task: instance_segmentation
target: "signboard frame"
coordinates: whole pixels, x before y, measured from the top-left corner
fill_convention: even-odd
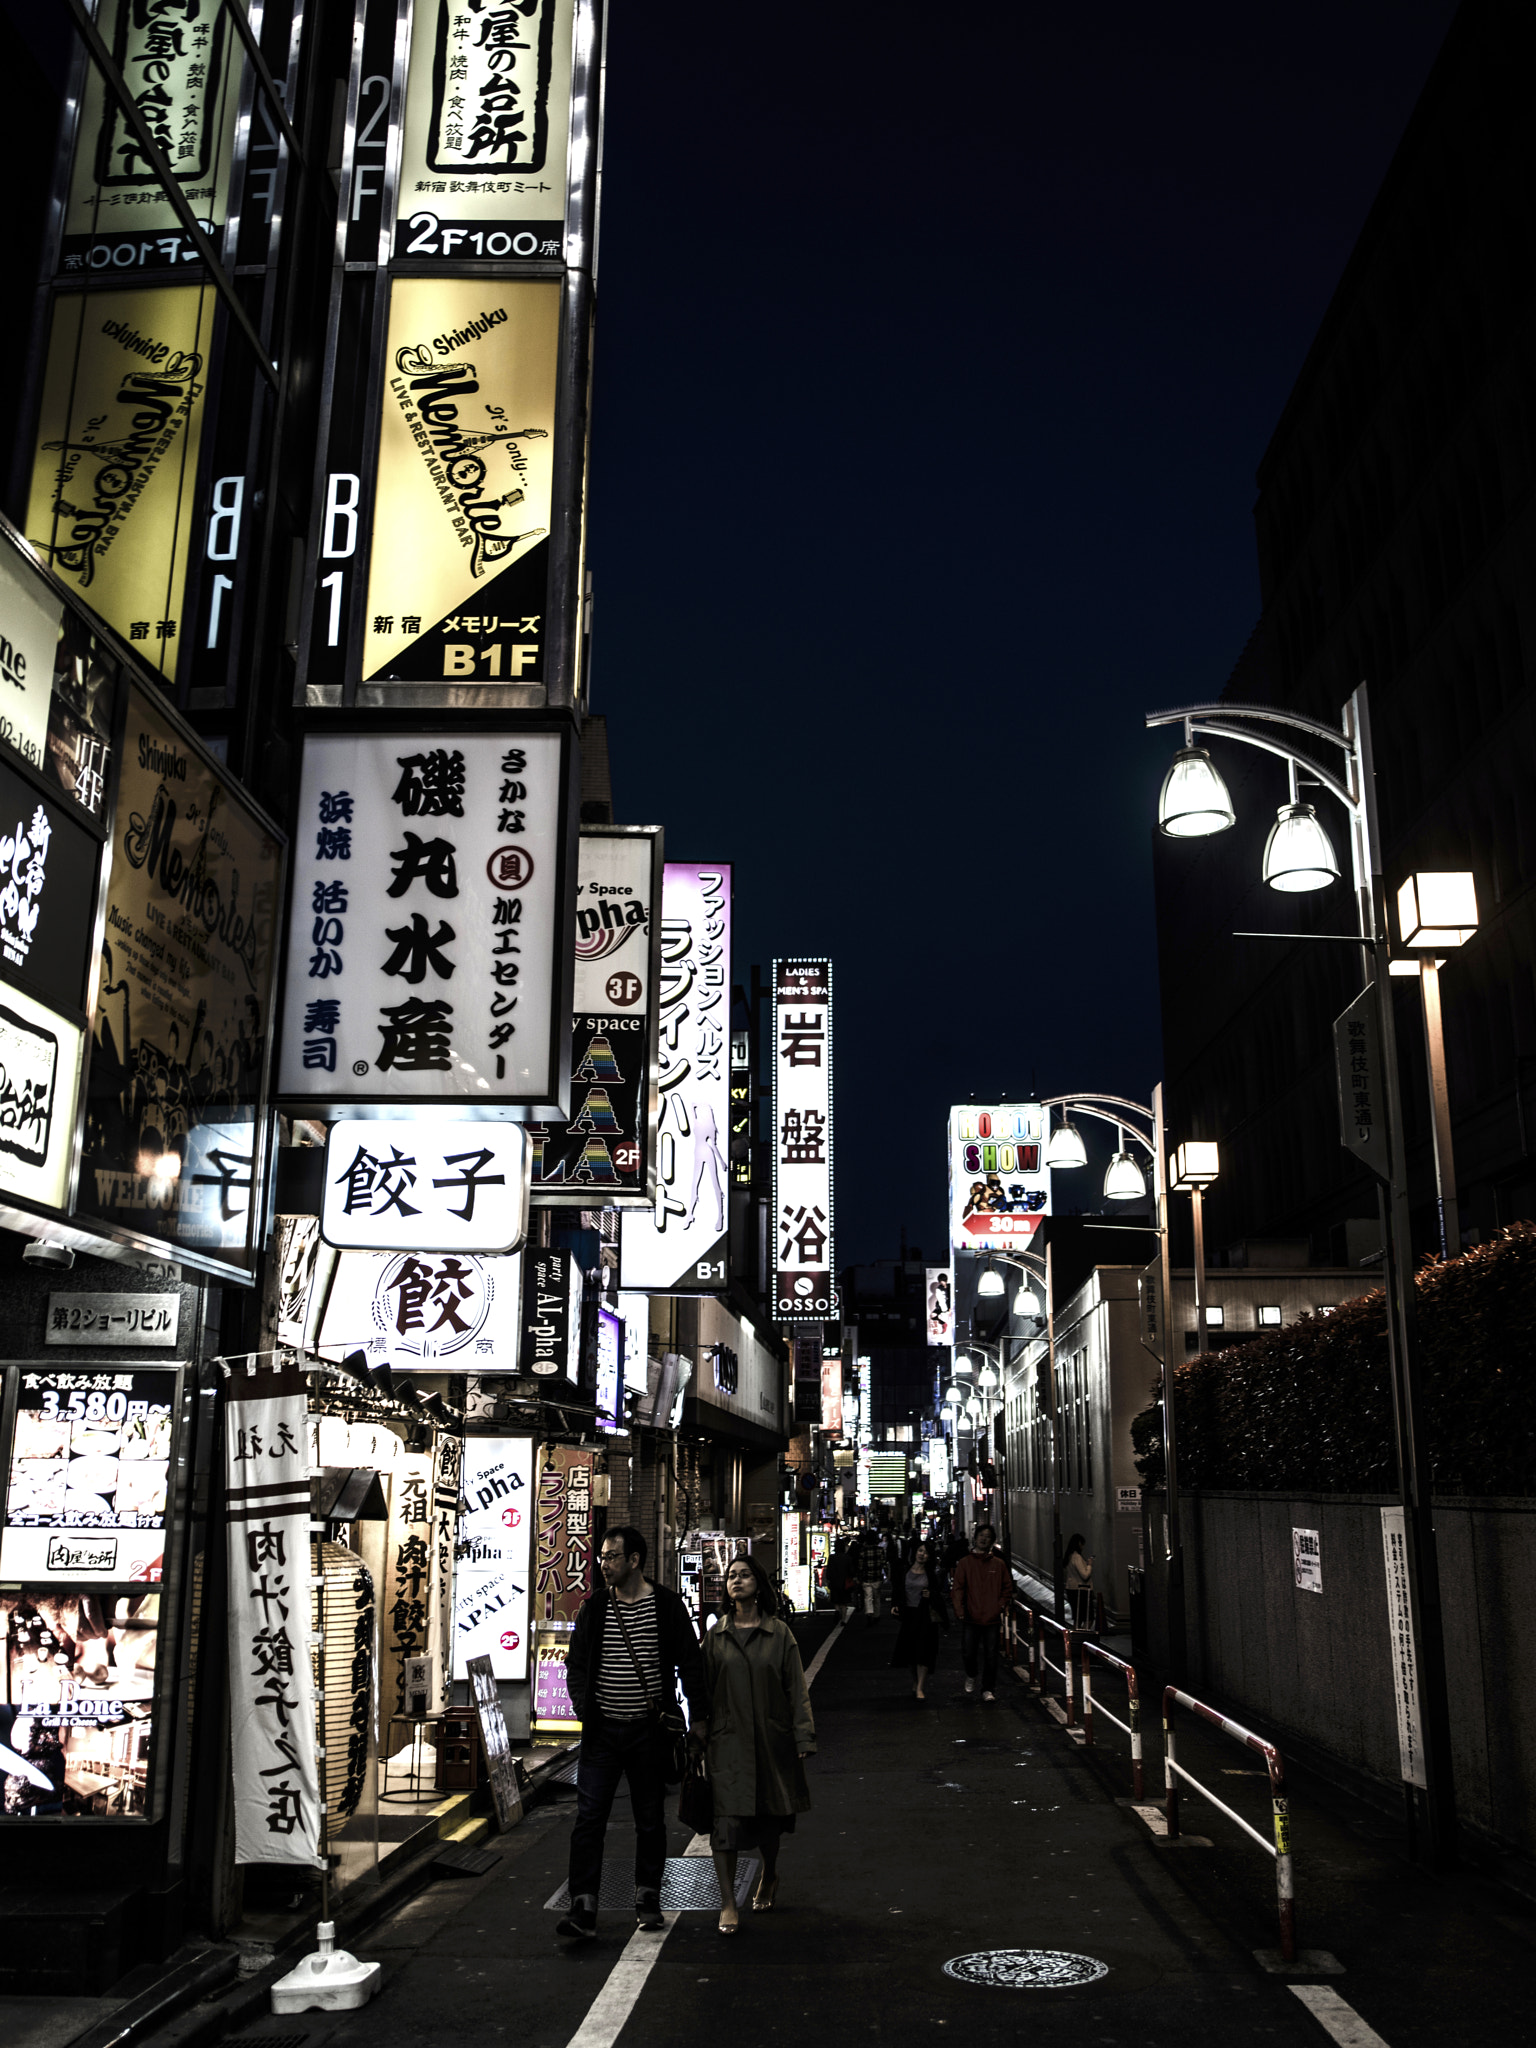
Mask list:
[[[839,1312],[835,1242],[835,1140],[833,1054],[834,981],[830,957],[774,959],[771,974],[772,1034],[772,1166],[770,1216],[773,1279],[771,1313],[776,1322],[831,1321]],[[802,1258],[798,1269],[784,1264],[785,1243],[804,1250],[803,1240],[813,1243],[821,1237],[814,1270]],[[810,1149],[816,1141],[800,1120],[820,1117],[824,1159],[806,1161],[795,1155]],[[783,1071],[786,1053],[792,1071],[804,1065],[819,1077],[794,1086]],[[815,1010],[824,1013],[820,1034],[810,1024]],[[815,1060],[797,1058],[802,1049],[816,1052]],[[824,1277],[824,1291],[815,1292],[815,1278]],[[818,1197],[825,1193],[824,1216]]]

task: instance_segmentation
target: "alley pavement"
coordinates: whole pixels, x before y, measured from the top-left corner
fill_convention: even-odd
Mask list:
[[[1253,1951],[1276,1946],[1272,1863],[1209,1807],[1186,1801],[1185,1828],[1211,1839],[1210,1849],[1160,1847],[1122,1800],[1131,1788],[1124,1742],[1101,1722],[1102,1749],[1091,1760],[1009,1674],[994,1705],[963,1694],[956,1633],[946,1640],[927,1706],[913,1701],[909,1676],[888,1666],[896,1625],[855,1620],[833,1640],[812,1687],[819,1751],[808,1766],[814,1806],[782,1848],[778,1904],[770,1914],[745,1913],[738,1937],[720,1938],[714,1908],[677,1913],[664,1936],[636,1936],[629,1912],[603,1913],[597,1941],[569,1949],[553,1935],[575,1801],[569,1795],[536,1808],[512,1834],[492,1838],[501,1860],[483,1878],[433,1883],[356,1944],[383,1965],[380,1993],[358,2013],[263,2017],[230,2038],[249,2047],[392,2048],[448,2040],[541,2048],[678,2048],[714,2039],[798,2045],[811,2029],[910,2043],[963,2034],[970,2048],[1018,2041],[1133,2048],[1315,2044],[1329,2036],[1289,1982],[1265,1973]],[[1308,1996],[1332,2009],[1334,2040],[1410,2048],[1491,2033],[1522,2039],[1534,1920],[1506,1893],[1471,1877],[1432,1881],[1403,1865],[1388,1830],[1355,1823],[1302,1796],[1295,1802],[1302,1945],[1335,1952],[1344,1973],[1299,1980]],[[1084,1959],[1092,1979],[1064,1988],[1017,1988],[966,1980],[962,1959],[1024,1949]],[[1267,1826],[1267,1792],[1237,1751],[1191,1739],[1181,1754],[1230,1803]],[[608,1868],[628,1884],[634,1840],[622,1791],[607,1844]],[[833,1632],[829,1617],[798,1624],[807,1663]],[[690,1835],[676,1821],[670,1797],[669,1856],[681,1857]],[[1377,2032],[1349,2032],[1354,2014]]]

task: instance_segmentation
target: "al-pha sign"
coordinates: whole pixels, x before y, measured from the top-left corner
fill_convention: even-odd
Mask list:
[[[1045,1116],[1040,1104],[1024,1103],[989,1107],[971,1105],[951,1108],[948,1132],[950,1216],[950,1243],[954,1248],[977,1252],[1005,1250],[1029,1245],[1050,1209],[1050,1176],[1044,1164]]]

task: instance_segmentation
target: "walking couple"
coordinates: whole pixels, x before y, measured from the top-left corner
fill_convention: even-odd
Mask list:
[[[605,1831],[621,1776],[628,1783],[636,1833],[634,1912],[640,1929],[662,1930],[661,1887],[666,1863],[665,1752],[656,1724],[657,1708],[673,1708],[679,1686],[689,1703],[691,1746],[703,1751],[715,1808],[710,1843],[721,1897],[719,1932],[734,1936],[740,1923],[735,1888],[739,1852],[759,1850],[763,1867],[753,1898],[754,1911],[770,1910],[776,1900],[779,1842],[811,1804],[802,1760],[816,1748],[808,1692],[795,1635],[774,1612],[774,1596],[766,1575],[747,1555],[731,1561],[722,1618],[701,1647],[688,1611],[677,1594],[644,1578],[647,1545],[639,1531],[626,1527],[608,1531],[598,1552],[602,1583],[579,1612],[567,1661],[570,1697],[583,1726],[577,1773],[577,1814],[570,1845],[570,1909],[555,1929],[562,1938],[581,1941],[595,1936]]]

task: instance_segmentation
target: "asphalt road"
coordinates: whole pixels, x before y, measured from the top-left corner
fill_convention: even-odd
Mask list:
[[[556,1942],[547,1902],[562,1884],[573,1801],[544,1806],[495,1844],[502,1859],[483,1879],[438,1882],[392,1915],[359,1948],[384,1964],[380,1994],[359,2013],[262,2019],[234,2039],[322,2048],[413,2048],[422,2041],[513,2042],[524,2048],[663,2048],[709,2041],[802,2044],[811,2029],[904,2042],[942,2041],[952,2029],[974,2048],[1018,2041],[1133,2048],[1226,2048],[1246,2042],[1314,2048],[1329,2035],[1288,1984],[1261,1971],[1252,1951],[1275,1943],[1272,1864],[1195,1801],[1186,1806],[1185,1827],[1212,1836],[1211,1851],[1161,1849],[1114,1795],[1130,1788],[1112,1748],[1094,1765],[1011,1679],[996,1706],[964,1697],[953,1635],[926,1708],[913,1702],[906,1674],[888,1668],[893,1622],[869,1630],[860,1617],[834,1641],[812,1691],[820,1751],[809,1766],[814,1807],[783,1846],[778,1907],[721,1940],[712,1910],[679,1913],[665,1936],[634,1936],[629,1914],[603,1914],[599,1941],[571,1950]],[[1510,2039],[1522,2038],[1530,1926],[1517,1911],[1490,1912],[1482,1895],[1412,1879],[1383,1844],[1362,1844],[1340,1826],[1325,1840],[1315,1816],[1302,1857],[1302,1944],[1328,1946],[1332,1927],[1308,1920],[1307,1853],[1314,1864],[1314,1914],[1331,1913],[1373,1953],[1345,1955],[1345,1975],[1317,1982],[1349,2002],[1332,2038],[1407,2048],[1482,2035],[1453,1973],[1484,1981],[1475,2005]],[[944,1967],[961,1956],[1020,1949],[1086,1957],[1103,1972],[1070,1988],[1008,1988],[956,1980]],[[1264,1785],[1236,1775],[1219,1781],[1220,1794],[1263,1819]],[[608,1852],[627,1875],[633,1843],[621,1792]],[[1432,1974],[1442,1956],[1454,1979],[1434,1993],[1414,1987],[1415,1956]],[[1375,1857],[1381,1898],[1348,1906]],[[830,1628],[816,1617],[803,1625],[807,1662]],[[1244,1760],[1212,1749],[1199,1767],[1216,1771]],[[669,1854],[681,1855],[688,1835],[673,1819]],[[1350,2035],[1354,2012],[1382,2031]]]

